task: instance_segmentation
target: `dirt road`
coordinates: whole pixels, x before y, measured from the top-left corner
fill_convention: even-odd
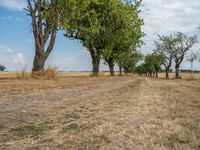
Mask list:
[[[53,149],[63,149],[94,150],[99,149],[103,150],[142,149],[200,149],[200,81],[172,80],[155,79],[135,78],[131,76],[129,77],[103,77],[99,78],[79,77],[69,77],[60,79],[57,81],[34,81],[4,80],[0,81],[0,149],[4,150],[17,149]]]

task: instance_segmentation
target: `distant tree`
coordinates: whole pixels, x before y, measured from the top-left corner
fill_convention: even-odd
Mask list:
[[[4,65],[0,65],[0,71],[4,71],[6,68]]]
[[[149,65],[149,66],[153,66],[154,67],[153,71],[154,69],[153,76],[157,75],[155,76],[158,77],[158,72],[160,71],[162,63],[163,63],[163,58],[161,54],[157,53],[153,52],[155,53],[150,54],[145,57],[145,63]]]
[[[183,61],[186,54],[190,49],[197,41],[197,37],[196,36],[188,37],[184,34],[179,32],[172,34],[169,36],[159,36],[159,40],[162,42],[155,42],[156,46],[156,50],[154,50],[158,52],[163,56],[164,60],[163,66],[164,65],[166,69],[166,77],[168,77],[168,72],[172,63],[172,59],[174,59],[175,62],[176,78],[180,78],[179,74],[179,70],[180,66]]]
[[[144,63],[140,65],[135,68],[135,72],[137,72],[139,76],[152,77],[154,72],[155,72],[155,69],[153,65],[152,64]]]
[[[192,52],[188,55],[187,60],[188,61],[191,63],[191,78],[193,81],[193,75],[194,71],[193,67],[193,63],[198,60],[200,55],[199,56],[199,52]]]
[[[169,75],[170,69],[172,65],[173,56],[172,54],[173,50],[172,47],[174,46],[172,46],[174,42],[173,41],[169,36],[164,36],[158,35],[159,39],[158,41],[155,41],[155,48],[154,52],[158,53],[162,58],[162,64],[165,68],[166,78],[169,78]]]
[[[173,71],[172,67],[170,70],[169,68],[169,72],[172,73]]]
[[[124,72],[127,73],[131,73],[133,72],[135,67],[136,67],[136,65],[142,58],[143,57],[141,53],[137,51],[134,51],[136,52],[129,53],[126,55],[127,57],[124,56],[122,59],[121,63],[124,69]]]
[[[197,42],[197,38],[196,36],[188,37],[184,34],[179,32],[176,33],[172,36],[172,40],[173,38],[175,44],[174,44],[172,48],[173,50],[172,54],[173,56],[174,61],[175,61],[176,77],[176,78],[180,78],[179,73],[180,64],[183,62],[185,56],[192,46]]]
[[[147,71],[146,70],[146,66],[145,68],[144,64],[140,64],[140,65],[136,67],[134,71],[137,73],[138,73],[139,76],[144,76],[142,75],[146,76]]]
[[[27,0],[27,11],[32,20],[32,28],[34,37],[35,47],[35,54],[32,71],[35,73],[44,70],[45,62],[52,51],[54,46],[57,32],[58,29],[62,20],[62,18],[65,14],[67,9],[71,7],[67,4],[65,0]]]

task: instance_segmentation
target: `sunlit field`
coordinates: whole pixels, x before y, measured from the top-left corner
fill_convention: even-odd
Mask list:
[[[89,77],[91,76],[91,72],[58,72],[57,77],[57,78],[68,77]],[[17,72],[0,72],[0,79],[16,79],[17,77]],[[181,78],[184,79],[191,79],[191,73],[180,73]],[[99,77],[108,76],[110,76],[109,73],[110,72],[100,72],[99,75]],[[193,76],[194,79],[200,79],[200,73],[194,73]],[[169,73],[169,75],[170,79],[174,79],[175,77],[175,73]],[[159,78],[165,78],[165,73],[159,73]],[[130,73],[127,75],[130,75],[136,77],[138,76],[137,73]],[[117,76],[119,76],[119,73],[117,72],[114,74]],[[31,74],[30,71],[29,74]]]
[[[180,73],[180,77],[183,79],[191,79],[192,78],[191,73]],[[193,75],[193,79],[200,79],[200,73],[194,73]],[[175,73],[170,73],[169,75],[170,79],[174,79],[175,77]],[[165,73],[160,73],[159,76],[161,78],[165,78]]]
[[[200,0],[189,1],[185,0],[108,0],[0,0],[0,107],[0,150],[200,150],[200,18]],[[191,74],[185,72],[196,72]]]
[[[56,80],[43,80],[27,79],[23,80],[15,79],[15,73],[0,73],[0,80],[0,149],[4,150],[9,149],[75,149],[88,149],[92,150],[101,149],[147,149],[200,149],[200,123],[200,86],[199,73],[194,76],[199,80],[188,80],[191,74],[181,74],[183,78],[179,79],[167,80],[163,78],[142,78],[135,75],[108,77],[110,76],[90,77],[90,73],[60,73]],[[169,75],[173,78],[173,73]],[[164,74],[159,75],[164,77]]]

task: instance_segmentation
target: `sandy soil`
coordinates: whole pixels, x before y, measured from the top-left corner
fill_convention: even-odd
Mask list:
[[[131,76],[123,77],[99,77],[101,78],[77,77],[63,77],[55,81],[30,80],[0,79],[0,149],[5,150],[41,149],[42,150],[50,149],[54,150],[58,149],[81,150],[111,150],[156,149],[200,149],[200,80],[173,80],[155,79],[139,78]]]

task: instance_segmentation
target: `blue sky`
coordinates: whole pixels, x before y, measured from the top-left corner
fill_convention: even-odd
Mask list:
[[[31,21],[29,17],[23,9],[26,5],[24,0],[0,0],[0,64],[4,64],[10,71],[20,70],[27,65],[29,69],[32,67],[32,63],[34,54],[34,43],[32,33],[31,25]],[[197,26],[200,25],[200,5],[199,0],[153,0],[143,0],[143,3],[141,16],[144,20],[145,24],[143,30],[147,35],[144,39],[146,44],[140,49],[144,53],[150,53],[153,48],[153,41],[157,39],[157,34],[163,34],[167,35],[175,31],[183,32],[189,35],[193,35],[196,31]],[[77,41],[66,39],[61,31],[58,34],[55,45],[54,50],[51,54],[47,62],[47,65],[54,66],[59,68],[59,70],[68,71],[78,71],[91,70],[91,59],[89,54],[85,48]],[[181,67],[187,69],[191,66],[185,61]],[[199,43],[192,49],[195,51],[200,49]],[[200,63],[195,63],[195,69],[200,69]],[[101,71],[108,68],[101,63]]]
[[[34,44],[31,26],[31,22],[30,17],[26,15],[26,12],[22,9],[24,5],[13,7],[9,6],[5,6],[2,4],[2,0],[0,0],[0,27],[1,25],[0,32],[1,33],[0,40],[0,53],[2,53],[0,56],[0,64],[4,64],[7,68],[7,70],[18,70],[22,69],[27,65],[29,69],[31,68],[34,55]],[[47,61],[47,65],[54,66],[59,68],[59,70],[71,71],[80,70],[90,70],[91,66],[90,61],[91,61],[90,56],[86,49],[77,41],[68,39],[64,37],[61,30],[58,34],[55,45],[54,50]]]

